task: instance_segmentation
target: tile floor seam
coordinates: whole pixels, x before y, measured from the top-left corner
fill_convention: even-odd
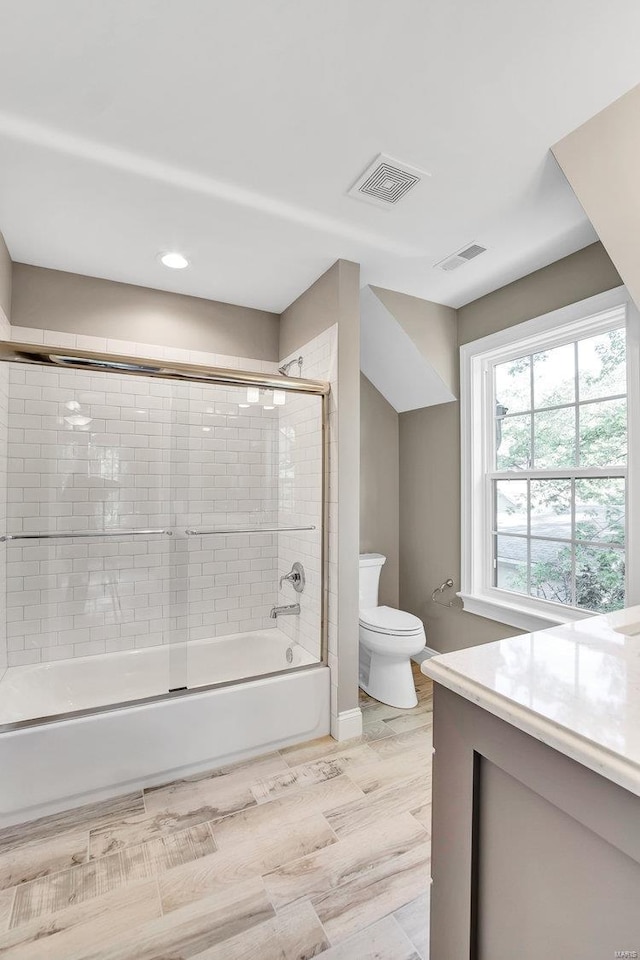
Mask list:
[[[330,831],[335,838],[336,842],[339,843],[340,839],[331,825],[325,815],[322,811],[320,815]]]
[[[316,910],[310,898],[307,898],[310,906],[316,918],[319,925],[322,930],[325,937],[328,945],[327,950],[332,948],[335,945],[329,936],[323,923],[320,919]],[[323,954],[327,951],[322,951]]]
[[[157,894],[160,913],[160,917],[166,916],[162,901],[162,897],[160,887],[160,876],[156,873],[153,879],[154,880]]]
[[[407,850],[403,850],[398,854],[385,853],[381,861],[375,865],[371,864],[363,871],[348,876],[336,883],[330,885],[324,893],[331,894],[352,883],[366,878],[375,884],[379,882],[381,878],[376,876],[372,879],[369,875],[373,873],[382,866],[389,860],[394,860],[398,855],[401,856],[408,854],[413,850],[413,846]],[[262,876],[263,881],[273,874],[277,874],[280,870],[285,869],[300,861],[316,855],[324,850],[329,850],[335,847],[343,841],[338,840],[338,844],[331,844],[317,851],[289,861],[275,868]],[[292,903],[299,903],[309,900],[314,908],[313,899],[315,895],[304,894],[302,897],[296,898],[288,903],[284,904],[282,908],[288,906]],[[423,835],[425,832],[423,827],[419,824],[420,830],[420,835],[413,838],[414,843],[424,843],[425,839]],[[265,888],[269,897],[268,889],[265,883]],[[351,833],[345,840],[353,836]]]
[[[270,894],[264,881],[265,875],[260,874],[259,877],[262,883],[263,887],[266,897],[272,908],[274,912],[274,916],[277,916],[279,912]]]
[[[421,822],[415,815],[414,811],[408,811],[409,814],[422,829],[425,834],[427,839],[431,842],[431,831],[423,824]]]
[[[204,826],[205,825],[214,845],[214,850],[208,855],[212,855],[220,851],[215,837],[213,833],[213,828],[212,830],[211,822],[205,822]]]
[[[250,785],[249,788],[256,801],[256,806],[263,806],[267,803],[275,799],[281,799],[286,796],[290,796],[301,792],[314,784],[300,784],[302,785],[288,788],[284,794],[279,795],[262,800],[262,802],[253,794],[254,785]],[[320,764],[325,760],[328,762],[335,761],[340,758],[340,753],[336,756],[320,757],[313,760],[301,763],[289,768],[290,773],[302,768]],[[327,777],[317,781],[318,783],[325,782],[335,779],[340,776],[349,776],[345,771],[342,771],[334,777]],[[279,775],[277,774],[272,777],[264,778],[259,778],[258,783],[262,780],[275,780]],[[374,752],[372,759],[373,762],[379,759]],[[368,744],[357,744],[368,748]],[[354,749],[354,746],[346,748],[348,750]]]
[[[8,916],[7,923],[6,931],[12,930],[12,922],[14,910],[16,905],[17,885],[13,887],[13,892],[11,900],[11,905]]]
[[[44,913],[21,922],[14,925],[10,922],[8,928],[2,933],[8,933],[14,930],[19,930],[23,927],[39,922],[46,923],[51,922],[61,914],[63,918],[67,910],[72,910],[78,906],[100,900],[104,897],[126,889],[133,891],[137,888],[154,882],[155,877],[140,877],[133,880],[129,883],[86,899],[67,904],[56,911],[48,913]],[[21,885],[18,885],[15,889],[14,900],[14,906],[17,898],[17,893]],[[3,951],[0,946],[0,955],[3,955]],[[10,921],[14,918],[12,915]]]
[[[56,871],[43,877],[37,877],[18,885],[14,889],[14,897],[12,907],[12,913],[16,902],[18,888],[24,888],[31,887],[45,879],[49,881],[78,870],[91,864],[98,865],[111,858],[119,858],[125,850],[131,851],[134,847],[141,847],[140,853],[144,861],[144,865],[149,875],[144,877],[135,877],[130,880],[125,877],[121,883],[116,884],[113,889],[121,889],[156,878],[162,873],[169,872],[173,867],[159,869],[158,864],[149,857],[151,845],[156,840],[164,839],[162,835],[148,840],[135,843],[114,851],[107,853],[100,857]],[[218,851],[217,844],[209,823],[205,824],[216,848],[210,855]],[[94,896],[85,898],[81,902],[97,899],[102,895],[98,893]],[[185,832],[193,828],[187,827],[173,833]],[[204,857],[196,857],[192,862],[196,862]],[[176,868],[183,864],[175,864]],[[40,914],[37,916],[45,916],[48,914]]]
[[[362,798],[365,798],[367,796],[360,786],[346,774],[342,774],[346,779],[354,788],[360,792]],[[336,807],[323,811],[323,817],[330,813],[334,810],[339,808]],[[362,799],[359,796],[358,800]]]
[[[421,958],[421,952],[409,936],[396,917],[396,911],[403,908],[400,907],[386,915],[392,918],[393,921],[398,928],[401,934],[406,940],[413,952]],[[413,901],[407,901],[410,903]],[[408,905],[406,904],[402,906]]]
[[[329,735],[325,738],[317,738],[331,740],[326,754],[321,754],[308,760],[303,761],[293,762],[287,759],[286,755],[282,756],[289,769],[309,763],[313,763],[323,759],[330,759],[340,753],[341,750],[349,750],[355,747],[367,745],[368,741],[362,736],[343,741],[339,741]],[[292,753],[296,748],[301,750],[315,742],[315,741],[295,745],[290,749]]]

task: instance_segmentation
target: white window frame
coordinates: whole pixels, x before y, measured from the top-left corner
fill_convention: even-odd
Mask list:
[[[494,472],[495,414],[493,407],[492,367],[497,363],[592,336],[620,326],[621,313],[626,320],[627,340],[627,397],[628,459],[627,468],[620,471],[627,481],[625,546],[626,550],[626,606],[640,603],[640,555],[640,314],[624,286],[622,286],[463,345],[460,349],[461,377],[461,589],[459,593],[466,611],[522,629],[531,631],[592,617],[592,613],[577,608],[514,593],[493,586],[492,506],[490,472]]]

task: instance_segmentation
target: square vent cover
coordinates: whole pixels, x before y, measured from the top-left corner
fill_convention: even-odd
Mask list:
[[[460,250],[453,254],[434,264],[434,266],[448,272],[455,270],[469,262],[471,260],[485,252],[487,248],[475,243],[467,245]]]
[[[428,172],[417,169],[384,154],[380,154],[358,179],[348,192],[349,196],[384,207],[395,205],[425,177],[431,176]]]

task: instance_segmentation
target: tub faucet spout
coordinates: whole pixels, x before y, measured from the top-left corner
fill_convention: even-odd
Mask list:
[[[279,616],[283,616],[300,615],[300,604],[298,603],[281,606],[274,606],[270,612],[270,618],[275,619]]]

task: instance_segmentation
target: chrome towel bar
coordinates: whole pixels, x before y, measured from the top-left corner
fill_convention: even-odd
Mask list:
[[[187,536],[231,535],[235,534],[254,533],[271,533],[301,531],[311,531],[317,528],[312,525],[308,526],[272,526],[250,527],[220,527],[202,530],[188,529],[185,532]]]
[[[9,534],[0,536],[0,542],[19,540],[90,538],[136,536],[173,536],[173,531],[169,529],[139,529],[137,530],[82,531],[70,532],[28,533]],[[303,526],[222,527],[202,530],[189,529],[185,530],[185,534],[190,537],[216,535],[227,535],[253,533],[269,533],[303,531],[312,531],[316,529],[315,525]]]
[[[173,535],[173,531],[166,529],[139,529],[133,530],[87,531],[65,532],[37,533],[23,533],[0,536],[0,542],[19,540],[50,539],[89,538],[135,536]]]

